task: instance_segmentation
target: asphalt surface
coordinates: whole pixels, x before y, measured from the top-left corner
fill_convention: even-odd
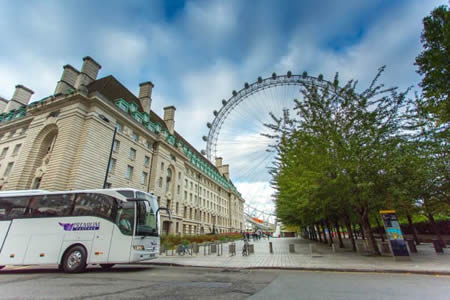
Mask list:
[[[198,268],[140,265],[124,265],[106,271],[93,267],[80,274],[66,274],[49,267],[24,267],[10,268],[0,271],[0,299],[228,299],[308,299],[449,299],[450,291],[450,276],[441,276],[398,274],[381,274],[359,273],[295,271],[271,270],[234,270],[214,268]]]

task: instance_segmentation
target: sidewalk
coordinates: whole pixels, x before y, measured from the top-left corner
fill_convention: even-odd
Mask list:
[[[391,257],[370,257],[360,253],[355,253],[351,251],[349,240],[345,241],[346,249],[338,249],[335,254],[328,245],[298,238],[270,238],[273,245],[273,255],[269,251],[269,241],[264,239],[254,242],[255,253],[248,256],[241,256],[243,241],[236,241],[236,256],[231,256],[228,252],[228,243],[223,245],[223,256],[218,256],[216,252],[205,256],[202,246],[198,254],[181,256],[168,256],[164,254],[154,260],[149,261],[145,263],[184,266],[230,268],[265,269],[269,268],[284,269],[315,270],[348,271],[375,272],[396,272],[450,275],[450,248],[445,248],[443,254],[436,254],[431,244],[423,244],[417,246],[418,253],[411,254],[410,261],[396,261]],[[295,253],[289,253],[289,244],[295,244]],[[314,244],[313,256],[311,253],[310,244]]]

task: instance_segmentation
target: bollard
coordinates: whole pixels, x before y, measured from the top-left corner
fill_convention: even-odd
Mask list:
[[[410,252],[413,253],[417,253],[417,249],[415,243],[415,241],[413,240],[408,239],[407,241],[409,248]]]
[[[436,253],[442,253],[444,252],[442,246],[442,245],[438,239],[434,239],[432,240],[434,248]]]
[[[217,256],[221,256],[220,249],[221,251],[221,246],[220,248],[221,244],[216,244],[217,248]]]
[[[250,254],[254,254],[254,244],[249,244],[248,253]]]
[[[273,254],[273,247],[272,242],[269,242],[269,246],[270,254]]]
[[[293,244],[289,244],[289,253],[295,253],[295,245]]]
[[[204,256],[206,256],[206,251],[207,245],[205,242],[203,245],[204,252]]]
[[[333,254],[334,253],[336,253],[336,248],[334,242],[333,244],[331,244]]]

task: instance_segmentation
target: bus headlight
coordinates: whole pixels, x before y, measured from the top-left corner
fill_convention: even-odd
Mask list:
[[[135,245],[132,247],[136,250],[142,251],[146,249],[145,248],[144,245]]]

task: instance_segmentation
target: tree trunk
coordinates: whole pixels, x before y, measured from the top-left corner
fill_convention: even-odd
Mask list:
[[[342,240],[341,233],[339,229],[339,225],[337,220],[335,220],[334,226],[335,224],[335,229],[336,229],[339,241],[339,247],[341,248],[345,248],[345,247]]]
[[[377,224],[378,227],[377,230],[381,237],[382,242],[384,242],[385,241],[384,236],[384,227],[382,227],[379,221],[378,217],[375,217]]]
[[[445,248],[446,248],[446,244],[443,239],[435,222],[433,215],[430,213],[428,213],[427,216],[429,219],[432,226],[434,232],[437,236],[437,237],[440,242],[442,247]]]
[[[325,231],[325,228],[323,220],[320,222],[320,224],[322,229],[323,237],[323,242],[327,244],[328,242]]]
[[[333,241],[332,232],[328,219],[326,219],[325,223],[328,230],[329,242],[330,248],[331,246],[334,242]]]
[[[322,242],[322,241],[321,231],[320,233],[321,230],[318,222],[317,224],[317,234],[320,242]]]
[[[348,236],[352,243],[352,248],[353,252],[356,252],[356,245],[355,240],[351,226],[350,219],[348,215],[344,218],[345,225],[347,229]]]
[[[409,225],[412,230],[413,236],[415,241],[418,246],[420,243],[417,233],[417,230],[414,224],[413,224],[411,215],[408,212],[407,217]]]
[[[369,243],[369,250],[370,254],[378,256],[382,256],[378,248],[378,246],[370,226],[367,209],[366,208],[361,216],[361,223],[363,226],[363,231],[365,231],[365,237],[366,235]]]
[[[361,233],[362,239],[364,240],[366,239],[364,230],[361,221],[359,224],[359,228]]]
[[[352,226],[352,232],[354,236],[354,239],[357,240],[358,238],[357,229],[356,231],[356,226],[355,224],[351,224]]]

